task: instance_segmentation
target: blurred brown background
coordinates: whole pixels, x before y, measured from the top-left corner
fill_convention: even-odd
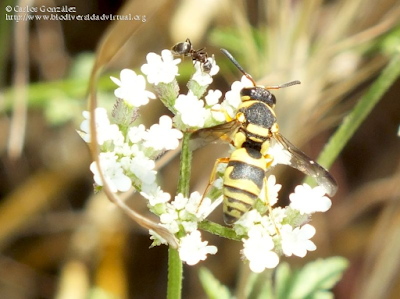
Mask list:
[[[124,1],[5,1],[1,3],[0,37],[3,41],[0,56],[0,298],[95,298],[112,294],[121,298],[164,298],[166,293],[167,263],[167,247],[148,248],[151,243],[147,233],[108,202],[102,193],[94,195],[88,148],[76,132],[82,119],[81,111],[87,109],[87,85],[96,46],[111,21],[44,21],[18,22],[5,20],[5,6],[61,6],[76,7],[76,14],[118,14]],[[196,48],[206,47],[209,54],[214,54],[221,69],[210,88],[226,92],[234,80],[240,80],[240,75],[219,52],[220,47],[227,48],[260,84],[272,85],[299,79],[302,86],[275,92],[278,101],[277,111],[281,132],[314,159],[342,120],[378,76],[396,47],[400,47],[400,6],[398,1],[339,0],[333,1],[210,1],[164,1],[156,11],[149,11],[144,1],[137,1],[139,9],[131,15],[146,16],[146,21],[124,22],[125,26],[139,29],[113,59],[99,81],[99,106],[112,107],[114,85],[108,78],[110,74],[116,76],[122,68],[140,69],[148,52],[157,53],[189,37]],[[397,298],[400,291],[400,137],[396,135],[400,122],[399,79],[384,96],[346,146],[330,170],[340,184],[330,212],[313,216],[312,223],[318,230],[314,240],[318,248],[304,259],[296,258],[287,259],[295,267],[317,258],[339,255],[349,259],[351,265],[335,289],[336,298]],[[197,269],[203,265],[240,297],[242,285],[247,276],[247,266],[240,261],[241,244],[204,233],[209,243],[218,247],[218,253],[195,267],[184,266],[183,298],[206,298],[197,275]],[[215,159],[226,155],[226,146],[211,145],[195,152],[193,158],[192,191],[204,189]],[[282,205],[294,186],[302,182],[302,174],[282,166],[277,168],[278,182],[285,184],[281,193]],[[174,160],[159,170],[159,179],[164,189],[174,195],[176,189],[178,160]],[[143,121],[147,126],[157,121],[160,115],[169,113],[161,104],[154,101],[141,111]],[[185,83],[193,70],[188,58],[181,69],[181,93],[186,93]],[[135,196],[127,202],[149,217],[143,197]],[[213,221],[222,223],[221,208],[211,215]]]

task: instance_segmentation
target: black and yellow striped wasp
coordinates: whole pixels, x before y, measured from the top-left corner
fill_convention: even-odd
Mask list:
[[[223,178],[223,202],[224,220],[226,224],[233,224],[245,213],[251,209],[259,196],[263,186],[266,182],[266,174],[270,170],[274,157],[267,153],[272,140],[277,143],[290,155],[288,165],[299,170],[307,175],[312,176],[319,185],[323,187],[328,195],[333,196],[337,190],[337,185],[335,180],[326,169],[314,161],[288,141],[285,137],[280,134],[274,109],[276,102],[276,98],[269,90],[282,88],[301,83],[297,80],[282,85],[265,87],[257,85],[253,79],[239,64],[227,50],[220,49],[245,76],[252,82],[254,86],[243,88],[240,93],[241,102],[234,119],[227,118],[227,122],[216,126],[197,130],[192,134],[191,149],[195,149],[207,143],[219,140],[231,143],[235,148],[230,157],[220,158],[216,161],[203,197],[206,195],[216,178],[217,166],[221,163],[228,163]]]

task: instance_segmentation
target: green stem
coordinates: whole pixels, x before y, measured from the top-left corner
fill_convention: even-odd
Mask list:
[[[182,281],[183,275],[182,276],[183,268],[182,262],[180,258],[178,250],[171,247],[169,249],[168,276],[168,280],[167,299],[177,299],[181,298]],[[180,165],[180,171],[178,184],[177,193],[182,193],[184,197],[189,197],[189,188],[191,169],[191,162],[192,154],[189,149],[190,133],[184,133],[182,143],[182,147]]]
[[[192,153],[189,149],[190,133],[184,133],[183,139],[182,142],[182,146],[180,164],[180,169],[177,193],[182,193],[184,197],[188,197],[189,195],[190,178]]]
[[[180,259],[178,250],[171,247],[169,247],[168,262],[168,280],[167,299],[176,299],[181,298],[182,278],[182,262]]]

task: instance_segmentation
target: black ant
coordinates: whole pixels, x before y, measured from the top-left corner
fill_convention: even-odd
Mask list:
[[[194,50],[191,42],[189,38],[187,38],[185,42],[180,42],[173,46],[171,50],[174,55],[179,56],[181,55],[186,56],[191,56],[193,60],[193,61],[197,61],[200,62],[201,68],[203,72],[208,73],[210,72],[212,67],[212,63],[208,59],[208,55],[204,48],[202,48],[198,50]]]

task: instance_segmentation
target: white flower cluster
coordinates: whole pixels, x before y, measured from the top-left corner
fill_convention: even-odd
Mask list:
[[[194,88],[189,91],[187,95],[179,95],[176,101],[175,107],[178,113],[176,114],[175,121],[178,127],[182,129],[193,129],[213,126],[223,122],[226,120],[226,114],[233,119],[241,101],[240,92],[242,88],[253,86],[251,81],[244,76],[243,76],[241,81],[235,81],[230,88],[232,89],[225,94],[225,98],[220,105],[219,100],[223,93],[219,90],[209,90],[204,100],[200,100],[197,95],[196,84],[189,84],[189,86],[194,86]],[[192,76],[193,81],[197,80],[202,84],[210,82],[202,79],[204,77],[210,77],[210,74],[204,73],[202,75],[195,76],[199,71]]]
[[[182,138],[182,132],[176,129],[172,128],[172,119],[168,116],[160,116],[160,124],[155,124],[146,130],[143,125],[129,127],[125,132],[116,124],[111,124],[106,112],[105,108],[96,108],[96,117],[97,138],[101,151],[99,157],[101,166],[103,170],[105,178],[112,192],[122,191],[123,192],[128,191],[132,186],[139,190],[154,188],[156,175],[154,158],[166,150],[174,149],[178,147],[180,138]],[[81,125],[81,130],[84,132],[83,137],[86,142],[90,142],[90,130],[89,123],[90,115],[86,110],[82,113],[86,118]],[[90,169],[93,173],[95,183],[99,186],[103,186],[96,164],[94,162],[90,165]]]
[[[125,192],[133,187],[146,199],[150,211],[160,217],[160,224],[179,239],[179,257],[190,266],[206,259],[207,254],[216,254],[217,248],[202,240],[198,225],[222,200],[221,192],[223,183],[221,177],[227,165],[221,164],[218,169],[218,177],[214,184],[213,195],[202,200],[202,195],[195,191],[187,198],[179,193],[171,202],[171,195],[163,191],[156,181],[155,159],[168,150],[176,149],[184,131],[216,125],[234,117],[241,102],[240,92],[242,88],[252,86],[252,82],[243,76],[241,81],[234,82],[221,103],[222,92],[218,90],[207,90],[212,78],[219,70],[214,58],[208,58],[212,66],[210,72],[203,72],[199,61],[194,61],[195,72],[189,81],[187,94],[180,94],[177,82],[179,59],[175,59],[169,50],[163,50],[161,56],[154,53],[147,54],[147,62],[141,68],[149,83],[153,85],[156,94],[146,90],[146,81],[145,77],[127,69],[121,70],[120,79],[110,77],[118,86],[114,93],[118,99],[110,120],[104,108],[97,108],[95,112],[95,121],[98,143],[100,150],[99,158],[105,179],[113,192]],[[331,203],[321,187],[312,188],[307,185],[298,186],[290,197],[291,204],[284,208],[271,208],[276,204],[281,185],[277,184],[275,177],[270,175],[254,208],[235,223],[233,227],[237,235],[242,238],[244,246],[242,253],[254,272],[260,272],[267,268],[274,268],[279,262],[279,256],[283,254],[304,257],[308,251],[315,250],[315,245],[309,240],[315,233],[315,229],[307,223],[311,213],[329,210]],[[175,114],[174,118],[164,115],[159,118],[159,122],[148,128],[141,124],[135,124],[138,107],[145,105],[157,97]],[[291,157],[281,148],[272,144],[269,152],[277,163],[286,165]],[[90,114],[86,110],[83,114],[85,120],[81,123],[82,137],[86,142],[90,142]],[[90,167],[98,188],[104,186],[94,161]],[[167,243],[154,231],[150,231],[153,246]]]
[[[279,262],[279,257],[282,253],[287,256],[295,255],[300,257],[304,257],[308,251],[314,251],[317,246],[309,239],[315,235],[315,228],[307,223],[311,214],[318,212],[325,212],[330,208],[331,202],[329,198],[325,196],[324,188],[318,187],[312,188],[306,184],[297,186],[294,193],[290,195],[290,205],[284,208],[278,207],[272,207],[277,201],[277,195],[282,185],[275,184],[276,180],[274,176],[270,174],[267,184],[267,192],[266,196],[271,207],[271,213],[268,215],[263,215],[262,209],[255,209],[251,210],[245,214],[233,225],[237,235],[243,236],[244,248],[242,252],[245,259],[249,260],[249,265],[252,271],[257,273],[261,272],[266,268],[275,268]],[[260,197],[261,202],[265,202],[262,193]]]
[[[148,82],[154,86],[156,91],[161,92],[157,96],[163,98],[164,94],[168,94],[166,106],[176,113],[174,124],[172,118],[165,115],[160,117],[159,122],[146,129],[142,124],[134,125],[138,107],[148,104],[150,99],[155,99],[156,95],[150,91],[146,90],[146,77],[128,69],[121,70],[120,79],[111,77],[112,81],[119,86],[114,93],[118,99],[110,120],[104,108],[96,108],[95,113],[95,120],[97,136],[97,141],[101,151],[99,157],[104,176],[112,192],[125,192],[132,188],[140,191],[141,195],[147,199],[150,211],[160,216],[161,225],[177,236],[180,241],[179,251],[182,260],[191,265],[205,259],[207,254],[215,254],[217,250],[215,246],[207,246],[207,242],[202,241],[200,231],[197,230],[197,225],[215,205],[211,205],[211,200],[206,198],[203,202],[201,209],[198,208],[202,196],[195,192],[188,199],[179,194],[171,203],[171,195],[163,191],[156,181],[156,175],[154,159],[160,156],[164,151],[176,149],[185,129],[202,127],[207,123],[211,125],[225,121],[225,116],[218,103],[222,95],[220,90],[211,90],[201,99],[205,90],[212,81],[212,76],[218,73],[219,69],[213,58],[208,58],[212,66],[210,72],[204,73],[199,63],[195,63],[194,67],[196,71],[192,77],[188,94],[176,94],[176,79],[178,75],[178,65],[182,59],[175,59],[169,50],[163,50],[161,56],[150,52],[146,57],[147,61],[140,69],[146,76]],[[82,113],[85,119],[81,125],[81,136],[86,142],[90,142],[90,114],[87,110]],[[94,161],[90,166],[96,185],[100,188],[104,186]],[[153,245],[158,245],[166,242],[155,232],[151,231]]]
[[[197,227],[199,222],[203,220],[206,215],[214,208],[209,198],[205,198],[202,203],[200,210],[199,207],[202,196],[199,192],[193,192],[189,198],[185,198],[182,194],[178,194],[172,202],[168,202],[167,197],[158,190],[154,195],[142,194],[149,199],[149,207],[151,211],[160,216],[161,225],[166,228],[172,233],[176,235],[181,236],[179,252],[181,260],[191,265],[197,264],[200,260],[205,260],[207,254],[215,254],[218,249],[214,246],[207,246],[208,243],[201,240],[201,234]],[[166,241],[153,231],[151,231],[153,242],[153,246],[162,244],[166,244]]]

